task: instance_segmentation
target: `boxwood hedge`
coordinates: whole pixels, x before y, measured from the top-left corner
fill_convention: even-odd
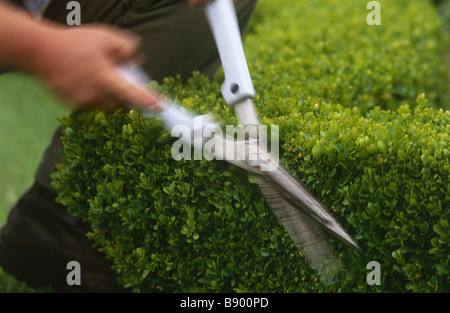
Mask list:
[[[346,267],[342,279],[334,285],[324,286],[296,249],[276,220],[257,186],[248,174],[220,161],[175,161],[170,154],[171,145],[176,139],[163,129],[158,118],[144,119],[139,112],[121,109],[113,112],[93,111],[75,112],[61,120],[64,131],[63,162],[53,177],[59,201],[91,225],[90,238],[113,262],[121,284],[137,292],[240,292],[449,292],[449,248],[450,166],[449,162],[450,114],[448,110],[445,53],[446,46],[434,8],[425,1],[381,1],[381,26],[366,25],[366,1],[332,1],[265,0],[260,3],[250,33],[244,38],[247,57],[258,95],[255,102],[263,123],[280,126],[280,161],[323,202],[356,240],[363,251],[358,254],[330,238],[330,242]],[[196,73],[186,83],[175,77],[166,79],[160,87],[194,112],[216,114],[223,124],[235,124],[234,110],[223,103],[220,93],[221,72],[211,79]],[[366,283],[367,264],[376,260],[381,266],[381,284],[371,286]]]

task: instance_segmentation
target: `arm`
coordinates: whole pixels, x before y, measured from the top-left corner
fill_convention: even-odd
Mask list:
[[[158,96],[145,93],[133,87],[119,77],[115,69],[118,63],[135,58],[140,44],[139,39],[134,35],[125,31],[106,26],[99,26],[65,27],[46,21],[37,21],[28,15],[1,1],[0,3],[0,65],[30,73],[42,79],[44,83],[69,102],[72,108],[76,109],[94,106],[113,107],[126,102],[132,103],[146,109],[158,110]]]

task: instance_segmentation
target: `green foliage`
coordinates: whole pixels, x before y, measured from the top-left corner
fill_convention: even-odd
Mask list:
[[[280,126],[281,158],[286,167],[322,201],[357,241],[363,251],[359,254],[330,239],[334,249],[341,257],[346,268],[344,280],[335,285],[324,287],[279,225],[257,187],[247,174],[223,162],[173,160],[170,151],[174,139],[162,128],[158,118],[144,119],[139,112],[119,110],[114,112],[91,111],[74,113],[62,120],[65,144],[63,162],[54,178],[60,201],[74,214],[83,217],[92,227],[91,238],[114,263],[122,284],[140,292],[166,291],[189,292],[349,292],[449,292],[449,225],[450,190],[449,173],[450,111],[435,108],[446,100],[446,78],[440,27],[430,4],[418,1],[380,1],[383,9],[382,26],[367,26],[364,1],[266,1],[260,3],[259,19],[245,40],[247,55],[258,94],[255,102],[264,124]],[[178,78],[167,78],[161,88],[195,112],[217,114],[224,124],[236,124],[233,109],[224,105],[219,88],[224,76],[220,73],[212,80],[198,74],[184,84]],[[366,265],[370,260],[381,263],[381,286],[366,285]]]
[[[396,108],[400,102],[409,102],[412,106],[418,94],[425,93],[431,105],[437,107],[450,108],[447,95],[447,69],[445,65],[446,41],[442,33],[442,21],[436,17],[435,9],[426,1],[409,1],[405,0],[385,1],[378,1],[381,6],[381,26],[370,26],[365,22],[369,11],[365,8],[369,1],[362,0],[330,1],[261,1],[261,8],[267,17],[255,26],[255,32],[246,38],[246,50],[251,69],[258,92],[269,89],[274,90],[274,82],[278,85],[275,93],[263,93],[269,98],[260,98],[261,105],[279,104],[286,96],[311,97],[351,107],[356,106],[364,112],[376,106],[386,109]],[[276,111],[278,106],[274,108],[273,114],[285,113]]]

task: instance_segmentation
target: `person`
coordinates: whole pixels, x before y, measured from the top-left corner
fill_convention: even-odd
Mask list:
[[[68,0],[10,0],[11,4],[0,1],[0,61],[0,67],[27,72],[41,79],[44,84],[65,100],[71,109],[76,110],[96,107],[110,109],[130,102],[142,108],[158,111],[158,93],[145,93],[133,87],[117,75],[115,68],[119,63],[137,59],[143,54],[146,61],[141,65],[155,81],[162,82],[165,77],[179,75],[186,81],[195,70],[212,77],[220,66],[220,60],[211,31],[201,8],[209,0],[79,0],[80,7],[81,26],[67,26]],[[35,288],[51,287],[60,292],[127,292],[117,282],[117,275],[111,268],[111,262],[93,246],[86,236],[90,229],[81,219],[71,216],[65,207],[55,201],[56,192],[51,185],[51,175],[60,161],[60,154],[62,130],[59,126],[45,152],[34,176],[35,181],[14,205],[0,234],[0,268]],[[240,0],[235,2],[240,28],[244,32],[256,6],[257,0]],[[81,285],[70,286],[66,280],[68,273],[67,265],[72,261],[77,261],[81,268]],[[29,15],[30,10],[41,18]]]

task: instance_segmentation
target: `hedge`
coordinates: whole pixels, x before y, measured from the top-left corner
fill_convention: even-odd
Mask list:
[[[158,118],[145,119],[139,112],[121,109],[113,112],[93,111],[75,112],[61,119],[64,130],[63,162],[53,177],[59,200],[76,216],[80,216],[91,225],[92,231],[88,235],[114,264],[121,284],[137,292],[449,292],[449,248],[450,166],[449,162],[450,114],[448,110],[444,39],[441,24],[432,6],[425,1],[382,1],[382,26],[366,25],[366,1],[325,1],[267,0],[259,4],[251,31],[245,38],[247,57],[258,95],[255,102],[263,124],[280,126],[280,161],[318,197],[356,240],[362,249],[359,254],[330,238],[330,243],[345,267],[341,280],[330,286],[323,285],[278,223],[254,181],[247,173],[221,161],[175,161],[171,156],[171,145],[176,139],[163,129]],[[215,113],[224,125],[237,123],[233,109],[224,105],[220,92],[223,75],[220,71],[212,80],[197,73],[185,83],[176,77],[168,78],[159,86],[188,108],[199,113]],[[376,260],[381,266],[381,285],[367,285],[367,263]]]

